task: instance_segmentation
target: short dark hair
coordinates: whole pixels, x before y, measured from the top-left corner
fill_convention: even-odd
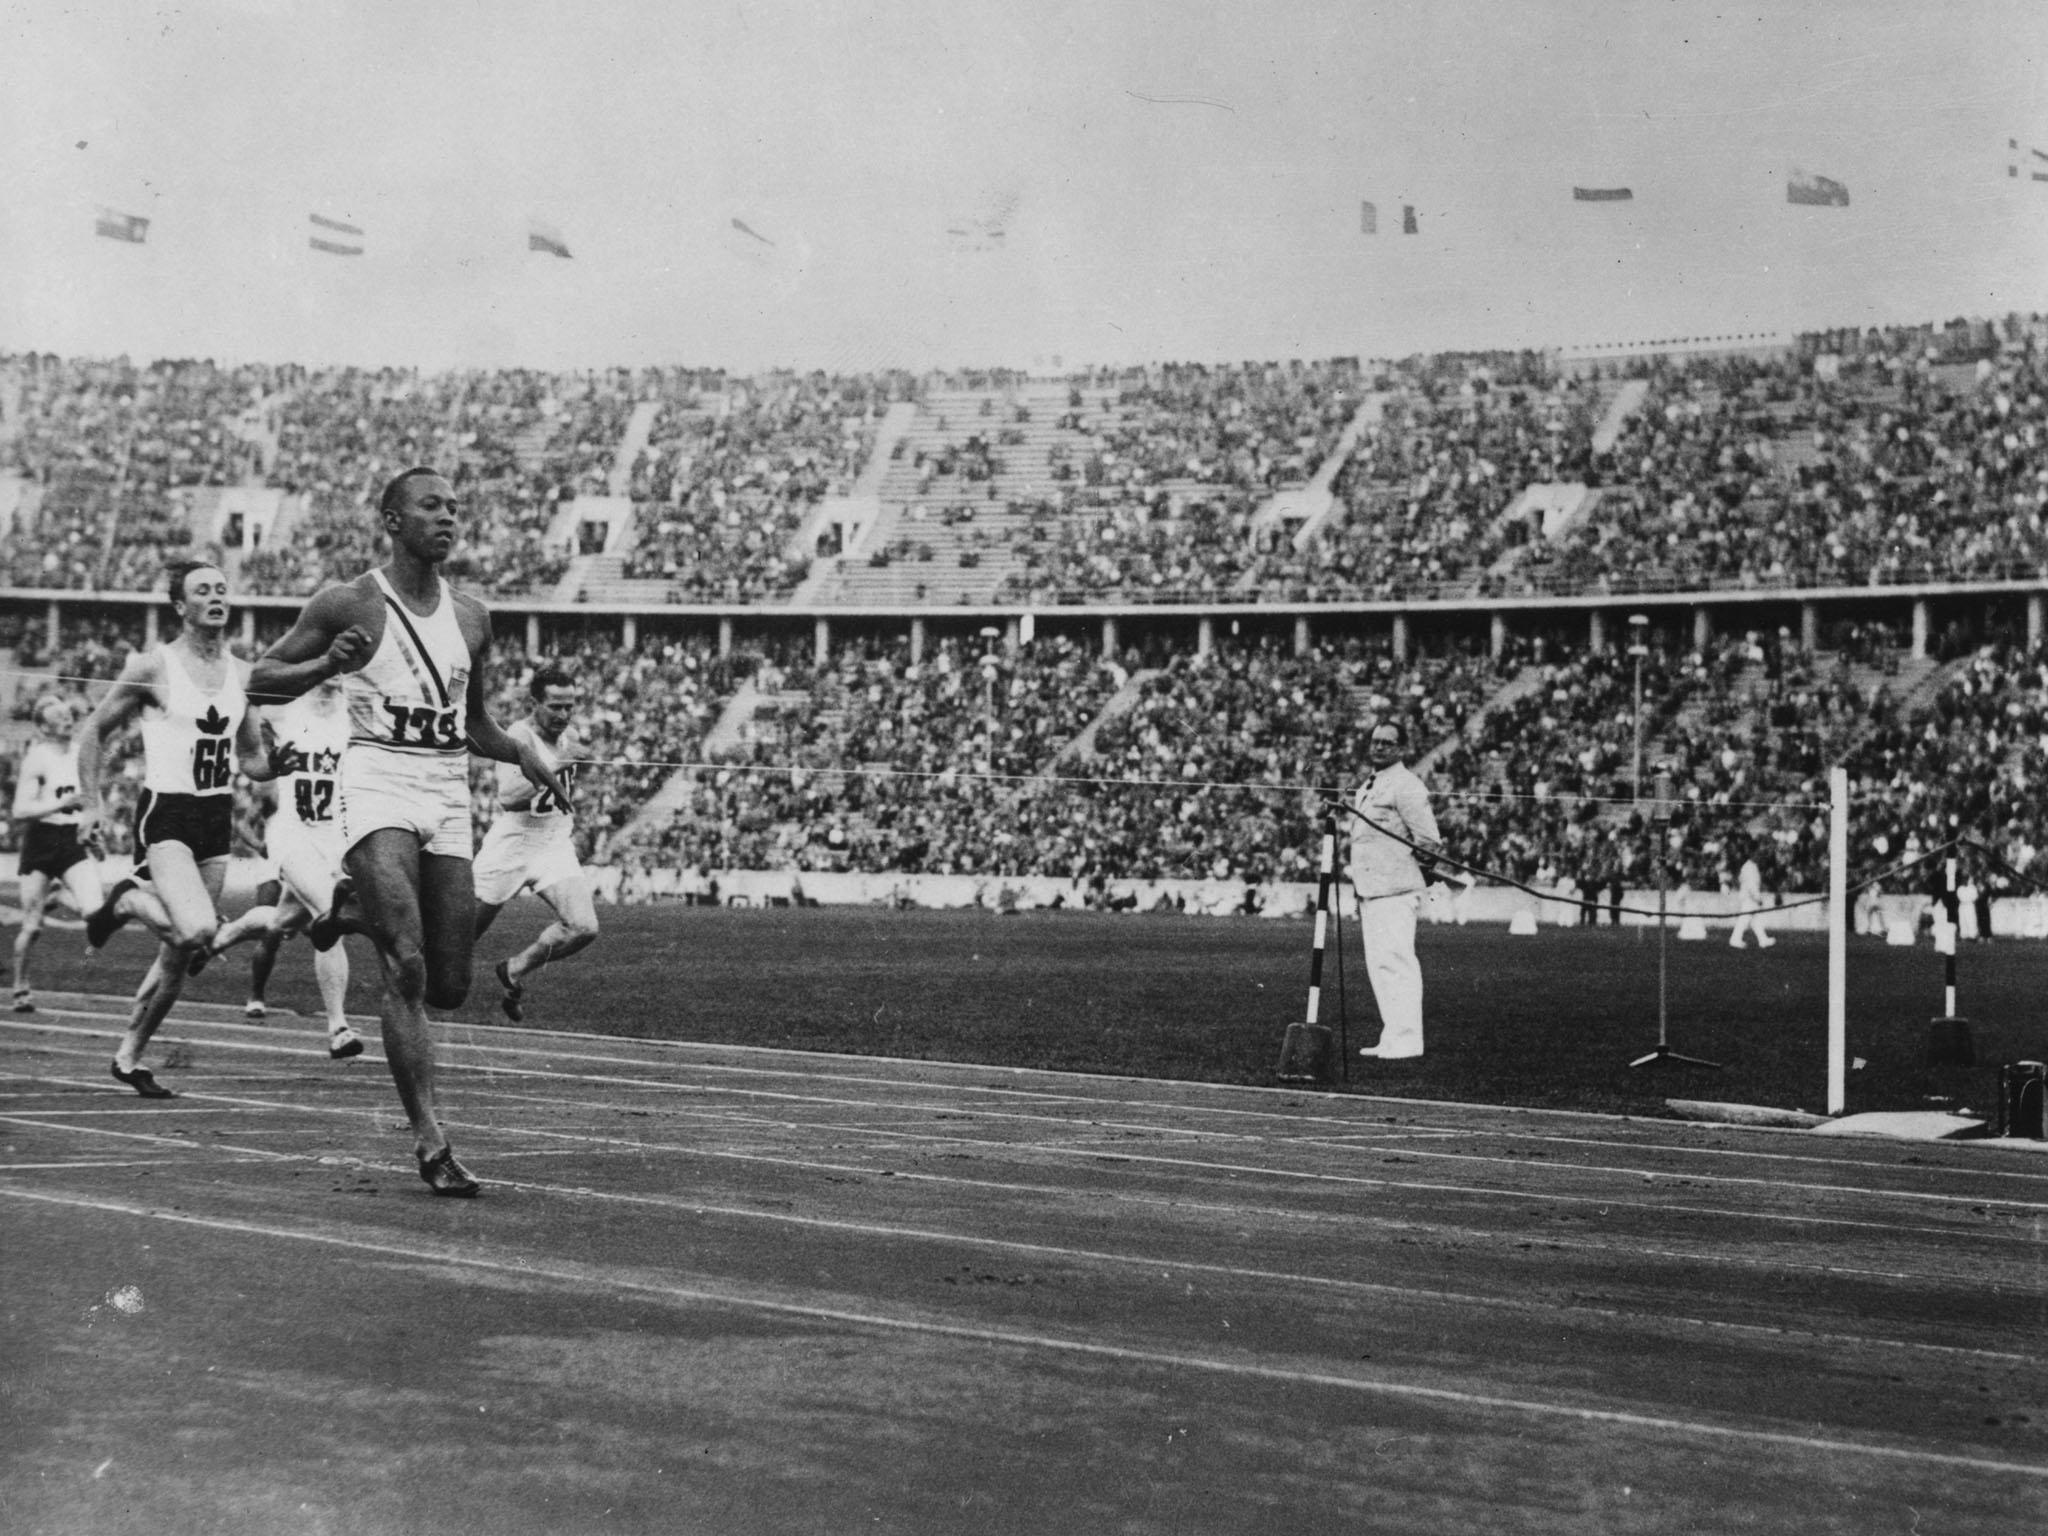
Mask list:
[[[417,465],[403,471],[385,483],[378,500],[378,509],[380,516],[387,515],[398,509],[406,482],[414,478],[427,477],[441,477],[441,471],[430,466]]]
[[[548,687],[577,687],[576,679],[561,664],[550,662],[536,668],[529,684],[529,695],[536,700],[543,699]]]
[[[170,601],[176,603],[186,600],[185,583],[191,572],[200,569],[222,569],[217,562],[202,559],[186,558],[174,562],[167,567],[167,594]]]

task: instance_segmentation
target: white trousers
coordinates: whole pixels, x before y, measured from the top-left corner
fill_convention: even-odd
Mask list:
[[[1377,1047],[1384,1054],[1419,1055],[1423,1052],[1423,981],[1414,946],[1419,898],[1417,892],[1363,900],[1360,905],[1360,926],[1369,977],[1383,1028]]]

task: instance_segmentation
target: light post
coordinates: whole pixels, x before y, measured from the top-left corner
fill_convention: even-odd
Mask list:
[[[1628,653],[1634,660],[1634,699],[1633,714],[1634,750],[1632,783],[1634,800],[1639,806],[1641,799],[1643,756],[1643,665],[1648,653],[1647,637],[1649,622],[1648,615],[1637,613],[1629,617],[1631,640]]]

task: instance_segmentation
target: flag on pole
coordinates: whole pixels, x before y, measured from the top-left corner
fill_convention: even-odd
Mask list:
[[[1363,201],[1361,205],[1361,233],[1365,235],[1377,235],[1377,207],[1372,201]]]
[[[537,220],[530,223],[528,238],[528,252],[540,252],[562,259],[571,259],[571,252],[559,230],[551,225]]]
[[[1574,185],[1573,190],[1574,201],[1587,202],[1610,202],[1631,201],[1633,197],[1632,189],[1627,187],[1597,188]]]
[[[1419,232],[1416,209],[1413,205],[1403,205],[1403,233],[1407,235],[1413,235]]]
[[[364,254],[364,231],[359,227],[314,213],[309,215],[310,226],[309,245],[311,249],[329,254],[343,256],[359,256]]]
[[[1845,184],[1824,176],[1809,174],[1795,168],[1789,174],[1786,186],[1787,203],[1810,206],[1831,206],[1846,207],[1850,205],[1849,192]]]
[[[2031,162],[2029,166],[2029,178],[2035,182],[2048,182],[2048,153],[2038,148],[2028,148],[2027,157]],[[2008,139],[2008,148],[2012,158],[2008,164],[2008,177],[2014,179],[2020,178],[2020,142],[2016,139]]]
[[[96,210],[95,231],[97,236],[130,243],[145,243],[150,220],[146,217],[124,213],[101,204]]]

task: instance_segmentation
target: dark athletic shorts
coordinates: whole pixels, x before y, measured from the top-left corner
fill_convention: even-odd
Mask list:
[[[147,877],[147,850],[156,843],[177,842],[188,848],[197,864],[229,857],[232,841],[233,796],[229,794],[209,795],[158,794],[144,788],[138,798],[135,820],[138,877]]]
[[[19,874],[24,875],[40,873],[54,880],[61,879],[69,869],[86,860],[88,855],[78,838],[76,825],[70,824],[54,824],[44,821],[30,821],[25,828],[19,862]]]

